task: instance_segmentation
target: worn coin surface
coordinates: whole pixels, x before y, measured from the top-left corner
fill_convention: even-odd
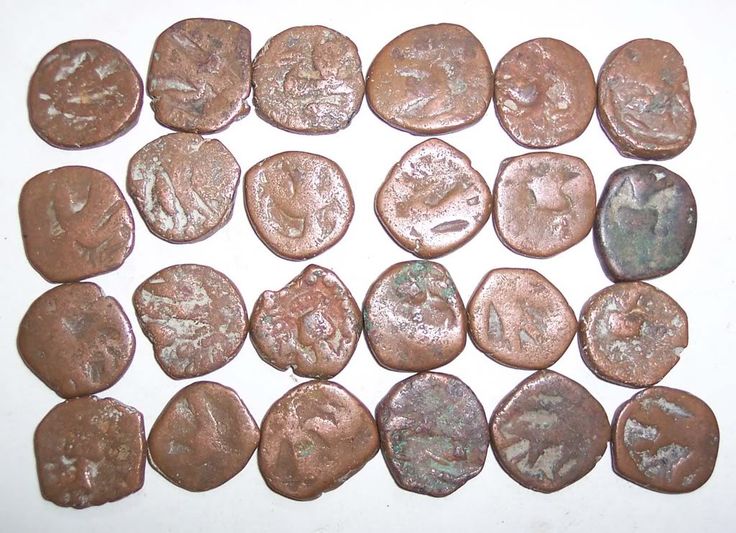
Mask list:
[[[491,191],[482,176],[472,167],[470,159],[459,150],[439,139],[429,139],[410,149],[392,169],[378,191],[375,200],[375,212],[391,237],[402,247],[421,258],[435,258],[448,253],[462,246],[476,235],[489,219],[491,211]]]
[[[667,42],[651,39],[638,39],[629,42],[614,50],[605,61],[599,74],[597,111],[602,128],[619,152],[626,157],[661,160],[676,156],[688,147],[695,134],[696,122],[690,98],[690,90],[687,72],[682,57],[675,47]]]
[[[229,221],[240,176],[240,167],[231,153],[218,139],[205,139],[197,134],[184,133],[176,133],[163,136],[149,143],[136,153],[130,161],[127,177],[127,189],[149,230],[155,235],[170,242],[179,243],[196,241],[210,236]]]
[[[612,281],[627,281],[648,279],[665,275],[679,266],[688,255],[694,239],[697,222],[697,211],[694,196],[688,184],[682,177],[659,165],[641,164],[616,170],[609,178],[599,200],[594,227],[594,241],[599,259],[606,274]]]
[[[155,357],[164,372],[174,379],[183,379],[201,376],[222,367],[235,357],[242,346],[248,331],[248,317],[245,304],[236,286],[223,274],[207,266],[192,264],[184,264],[167,267],[148,278],[136,290],[133,296],[134,309],[143,332],[152,343]]]
[[[523,381],[498,404],[491,418],[491,443],[496,459],[509,476],[524,487],[537,491],[547,493],[559,490],[582,478],[594,467],[604,453],[610,436],[610,426],[604,409],[594,397],[578,383],[558,373],[548,370],[539,370]]]
[[[259,467],[266,483],[274,491],[286,497],[298,500],[310,500],[338,487],[362,468],[379,450],[378,430],[370,412],[361,401],[337,383],[315,380],[299,385],[288,392],[273,404],[263,419],[258,456]]]
[[[596,190],[593,176],[587,164],[580,158],[558,153],[538,152],[505,159],[500,166],[493,190],[494,202],[493,219],[496,232],[503,244],[513,251],[529,257],[549,257],[570,248],[586,237],[593,226],[596,208]]]
[[[28,94],[28,109],[31,126],[43,140],[55,147],[69,149],[88,148],[105,144],[124,134],[136,124],[141,112],[143,92],[143,82],[132,64],[120,51],[106,43],[95,40],[75,40],[61,44],[49,52],[40,62],[31,78]]]
[[[30,264],[49,282],[63,282],[76,281],[111,271],[119,268],[132,250],[134,241],[134,224],[131,212],[119,188],[109,176],[92,168],[77,166],[67,166],[44,172],[30,179],[24,186],[21,192],[19,205],[20,222],[25,250]]]
[[[38,477],[42,497],[60,506],[82,508],[103,504],[121,499],[139,490],[144,481],[146,446],[143,415],[135,409],[111,398],[99,399],[93,395],[62,402],[53,408],[38,425],[34,437],[34,444]]]
[[[656,386],[639,392],[619,408],[614,417],[612,437],[613,470],[627,480],[652,490],[669,493],[682,493],[696,490],[709,479],[715,466],[719,445],[719,429],[715,415],[705,402],[693,395],[681,390]]]
[[[473,34],[462,26],[444,23],[411,29],[392,40],[377,54],[368,71],[366,86],[367,99],[371,108],[380,118],[393,127],[415,134],[426,135],[440,134],[458,130],[478,122],[486,112],[493,96],[493,76],[491,64],[483,46]]]

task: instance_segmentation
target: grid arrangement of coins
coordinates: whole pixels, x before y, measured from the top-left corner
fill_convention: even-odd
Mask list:
[[[181,264],[162,269],[141,283],[132,296],[136,315],[162,370],[173,379],[197,378],[225,365],[240,351],[248,334],[257,353],[268,365],[313,379],[290,390],[273,404],[259,426],[233,389],[205,380],[183,387],[163,409],[146,438],[141,412],[114,399],[93,396],[115,384],[127,370],[136,347],[131,324],[117,301],[85,279],[120,267],[133,248],[133,218],[126,199],[110,176],[89,167],[68,166],[41,173],[25,183],[19,200],[23,241],[30,264],[54,286],[32,303],[19,328],[18,347],[25,364],[64,400],[39,423],[34,442],[41,494],[58,505],[80,508],[118,500],[142,488],[146,460],[170,482],[190,491],[212,490],[238,474],[258,449],[258,465],[269,488],[284,496],[306,501],[338,487],[381,450],[391,475],[402,489],[432,496],[450,495],[482,470],[489,446],[504,471],[525,488],[545,492],[560,490],[590,472],[611,442],[614,471],[634,483],[661,492],[690,492],[707,481],[715,464],[719,438],[717,421],[705,402],[684,391],[655,385],[673,368],[688,340],[687,314],[669,295],[642,281],[670,273],[685,259],[694,238],[697,206],[685,179],[657,164],[637,164],[614,171],[597,202],[592,172],[581,158],[538,150],[502,161],[492,191],[464,153],[433,137],[411,148],[391,169],[375,197],[375,211],[390,238],[419,259],[391,265],[372,283],[361,308],[335,272],[312,264],[280,290],[263,292],[249,314],[237,287],[225,275],[205,265]],[[416,135],[439,135],[478,123],[493,101],[501,127],[520,145],[534,149],[554,148],[580,136],[597,110],[601,126],[623,157],[654,160],[673,158],[689,146],[696,128],[683,59],[671,44],[647,38],[628,42],[609,54],[596,81],[586,58],[569,44],[548,37],[528,41],[507,52],[493,73],[486,51],[472,33],[459,25],[441,24],[410,29],[387,44],[374,59],[364,80],[357,48],[348,37],[321,25],[290,28],[269,39],[251,63],[250,31],[233,21],[189,18],[166,29],[155,41],[146,86],[157,122],[175,131],[150,142],[131,157],[126,190],[152,234],[169,242],[184,243],[207,238],[230,221],[242,168],[221,141],[200,136],[220,131],[247,114],[251,86],[256,114],[272,125],[294,133],[325,134],[347,128],[365,96],[372,111],[389,125]],[[30,82],[28,104],[31,127],[51,146],[68,149],[89,148],[110,142],[136,125],[144,100],[142,79],[122,52],[101,41],[81,40],[63,43],[43,57]],[[264,159],[243,174],[246,211],[255,233],[274,254],[290,260],[309,260],[340,241],[352,219],[354,202],[347,178],[337,163],[314,153],[285,152]],[[447,269],[432,260],[458,249],[476,235],[491,217],[498,237],[511,251],[537,259],[558,254],[580,242],[592,230],[601,265],[613,284],[590,297],[577,318],[564,296],[542,275],[531,269],[501,268],[487,272],[465,307]],[[468,335],[480,350],[502,365],[536,371],[500,400],[489,419],[473,391],[457,377],[433,371],[461,354]],[[348,363],[363,332],[376,361],[386,369],[415,373],[389,390],[373,414],[350,391],[331,381]],[[599,402],[582,385],[549,369],[577,335],[584,363],[602,380],[642,390],[618,408],[611,423]]]

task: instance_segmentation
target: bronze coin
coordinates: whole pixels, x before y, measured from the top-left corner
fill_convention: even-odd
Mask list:
[[[92,394],[109,388],[121,378],[131,363],[135,349],[135,339],[129,320],[117,300],[110,296],[105,296],[100,287],[92,283],[72,283],[58,286],[44,293],[33,302],[21,321],[17,342],[20,355],[30,370],[50,388],[64,399]]]
[[[414,28],[400,35],[386,45],[376,56],[368,71],[366,86],[367,100],[372,110],[384,121],[395,128],[415,134],[432,135],[456,131],[478,122],[486,112],[493,96],[493,76],[491,64],[483,46],[473,34],[462,26],[444,23]]]
[[[240,167],[230,151],[217,139],[205,139],[199,135],[186,133],[175,133],[163,136],[149,143],[136,153],[130,161],[127,178],[127,189],[149,230],[155,235],[170,242],[179,243],[196,241],[209,237],[229,221],[240,176]]]
[[[424,372],[406,379],[396,384],[379,403],[376,409],[376,415],[381,441],[381,450],[389,470],[397,484],[405,490],[436,497],[446,496],[457,490],[481,471],[484,465],[489,444],[489,435],[485,412],[477,397],[467,385],[455,376],[440,373]]]
[[[379,219],[391,237],[402,247],[420,258],[435,258],[448,253],[462,246],[477,234],[489,219],[491,210],[491,191],[482,176],[472,167],[470,159],[462,152],[439,139],[429,139],[410,149],[392,169],[378,191],[375,200],[375,210]]]
[[[282,371],[291,368],[299,376],[325,379],[334,377],[346,366],[355,351],[362,329],[361,311],[350,292],[334,272],[316,265],[310,265],[278,292],[266,291],[260,295],[253,308],[251,318],[251,340],[259,356],[267,363]]]
[[[690,98],[688,75],[681,55],[671,43],[652,39],[637,39],[629,42],[613,51],[605,61],[599,74],[597,112],[603,130],[617,149],[623,156],[641,159],[669,159],[684,151],[690,144],[695,134],[696,122]]]
[[[598,401],[580,384],[558,373],[548,370],[539,370],[523,381],[498,404],[491,418],[491,443],[496,459],[509,476],[524,487],[546,493],[557,491],[579,480],[591,470],[604,454],[610,435],[610,427],[605,411]]]
[[[61,44],[49,52],[40,62],[31,78],[28,94],[28,109],[31,126],[42,139],[53,146],[66,149],[88,148],[108,143],[127,132],[137,123],[142,108],[143,84],[141,78],[129,60],[120,51],[106,43],[95,40],[75,40]]]
[[[169,481],[187,490],[197,492],[210,490],[223,484],[232,478],[244,468],[258,445],[260,433],[257,424],[240,398],[233,389],[214,382],[197,382],[183,388],[167,404],[152,427],[148,439],[148,449],[151,465]]]
[[[705,483],[713,472],[719,448],[719,428],[714,414],[705,402],[691,394],[680,390],[657,386],[640,391],[618,408],[614,417],[612,439],[613,470],[621,477],[648,489],[668,493],[681,493],[694,491]]]
[[[119,268],[132,250],[134,241],[134,224],[131,212],[119,188],[109,176],[92,168],[77,166],[67,166],[44,172],[30,179],[21,190],[19,207],[20,221],[24,246],[29,262],[49,282],[77,281],[111,271]]]
[[[450,275],[442,265],[427,261],[410,261],[395,264],[382,273],[367,291],[363,306],[363,316],[366,340],[369,348],[380,365],[392,370],[416,372],[433,369],[449,363],[461,353],[466,344],[467,320],[463,302]]]
[[[333,133],[347,127],[361,105],[364,93],[364,81],[357,47],[349,38],[334,30],[323,26],[303,26],[290,28],[270,38],[254,59],[253,67],[254,105],[256,112],[262,119],[279,128],[296,133],[317,134]]]
[[[528,148],[549,148],[569,142],[580,136],[588,126],[596,106],[596,86],[594,76],[588,61],[577,49],[562,41],[550,38],[537,38],[516,46],[505,55],[498,64],[495,76],[494,99],[495,109],[501,125],[508,135],[517,143]]]
[[[606,274],[612,281],[628,281],[648,279],[665,275],[679,266],[688,255],[694,239],[697,222],[697,211],[694,196],[688,184],[682,177],[659,165],[641,164],[616,170],[609,178],[599,200],[594,227],[594,242],[599,259]]]
[[[133,297],[134,308],[141,328],[152,344],[156,360],[167,375],[174,379],[183,379],[201,376],[220,368],[232,360],[242,347],[248,331],[248,315],[241,294],[231,280],[217,270],[201,265],[185,264],[167,267],[148,278],[136,290]]]
[[[493,190],[494,204],[493,219],[496,232],[503,244],[513,251],[526,256],[539,258],[552,256],[570,248],[585,238],[591,230],[595,218],[596,202],[595,183],[590,169],[582,159],[558,153],[538,152],[505,159],[500,166]]]
[[[272,405],[263,419],[260,444],[258,450],[258,462],[263,478],[272,490],[286,497],[298,500],[309,500],[317,498],[325,492],[334,490],[360,470],[379,450],[378,433],[375,422],[370,412],[360,400],[339,385],[332,382],[315,380],[294,387]]]
[[[144,482],[146,446],[143,415],[135,409],[111,398],[99,399],[94,395],[65,401],[57,405],[46,415],[37,428],[34,437],[34,444],[38,477],[42,496],[57,505],[65,507],[85,508],[119,500],[139,490]]]
[[[304,152],[283,152],[264,159],[247,171],[244,177],[244,192],[246,212],[253,228],[260,239],[273,253],[285,259],[302,260],[311,258],[323,252],[338,242],[347,230],[354,214],[354,203],[350,186],[342,170],[334,161],[318,155]]]
[[[176,130],[195,133],[211,133],[219,131],[248,114],[249,108],[246,100],[250,93],[251,77],[251,36],[248,29],[232,21],[200,18],[179,21],[160,34],[155,43],[148,71],[147,88],[156,120],[163,125]]]
[[[577,321],[574,312],[558,289],[543,276],[534,270],[514,268],[493,269],[483,278],[470,299],[467,308],[470,338],[479,349],[496,362],[516,368],[529,369],[540,369],[549,367],[562,356],[572,341],[577,328]]]

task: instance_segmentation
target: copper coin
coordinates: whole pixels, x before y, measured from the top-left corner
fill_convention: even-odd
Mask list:
[[[197,18],[179,21],[160,34],[155,43],[148,71],[147,88],[156,120],[164,126],[177,130],[196,133],[211,133],[219,131],[248,114],[249,108],[246,100],[250,93],[251,77],[251,36],[248,29],[232,21]]]
[[[131,212],[119,188],[109,176],[92,168],[76,166],[67,166],[44,172],[30,179],[21,190],[19,207],[20,221],[24,246],[29,262],[49,282],[77,281],[111,271],[119,268],[132,250],[134,241],[134,224]]]
[[[366,341],[376,360],[383,366],[391,370],[416,372],[433,369],[449,363],[461,353],[466,344],[467,320],[463,302],[450,275],[442,265],[427,261],[409,261],[395,264],[382,273],[368,290],[362,307]]]
[[[693,395],[681,390],[657,386],[640,391],[618,408],[614,417],[612,439],[613,470],[621,477],[651,490],[668,493],[681,493],[694,491],[705,483],[713,472],[719,448],[719,428],[714,414],[707,404]]]
[[[597,111],[602,128],[620,153],[624,156],[642,159],[669,159],[684,151],[690,144],[695,134],[696,122],[690,98],[690,90],[687,72],[680,54],[670,43],[652,39],[638,39],[627,43],[613,51],[605,61],[599,74]]]
[[[251,340],[258,354],[264,361],[280,370],[292,368],[295,374],[306,377],[327,379],[335,376],[346,366],[355,351],[362,329],[361,311],[350,292],[334,272],[316,265],[310,265],[278,292],[266,291],[260,295],[253,308],[251,318]]]
[[[39,424],[34,435],[34,444],[38,477],[42,496],[57,505],[65,507],[84,508],[103,504],[121,499],[139,490],[143,485],[144,479],[146,446],[143,415],[135,409],[111,398],[99,399],[93,395],[62,402],[54,407]]]
[[[682,177],[663,167],[656,165],[642,164],[616,170],[609,178],[599,200],[594,227],[594,241],[599,259],[607,276],[614,281],[627,281],[648,279],[665,275],[679,266],[688,255],[694,239],[697,222],[697,211],[694,196],[688,184]]]
[[[186,133],[175,133],[163,136],[149,143],[136,153],[130,161],[127,178],[127,189],[149,230],[155,235],[170,242],[179,243],[196,241],[209,237],[229,221],[240,176],[240,167],[230,151],[217,139],[205,139],[199,135]]]
[[[141,283],[134,293],[133,302],[140,326],[147,338],[151,341],[156,359],[164,372],[174,379],[183,379],[201,376],[222,367],[236,356],[243,344],[248,330],[248,317],[245,304],[239,291],[229,278],[216,270],[206,266],[191,264],[168,266]]]
[[[472,340],[479,349],[495,361],[515,368],[530,369],[540,369],[549,367],[563,355],[574,337],[577,327],[577,321],[574,312],[558,289],[543,276],[534,270],[511,268],[503,268],[489,271],[476,288],[467,306],[469,334]]]
[[[440,134],[458,130],[478,122],[486,112],[493,96],[493,77],[492,68],[485,50],[476,37],[464,27],[452,24],[438,24],[414,28],[400,35],[386,45],[375,58],[368,71],[366,86],[367,100],[372,110],[384,121],[394,127],[414,134],[427,135]]]
[[[462,152],[439,139],[429,139],[410,149],[392,169],[378,191],[375,200],[375,209],[379,219],[391,237],[402,247],[421,258],[435,258],[448,253],[462,246],[477,234],[489,219],[491,210],[491,192],[483,177],[472,167],[470,159]]]
[[[127,132],[137,123],[142,108],[143,84],[141,78],[129,60],[120,51],[106,43],[95,40],[75,40],[61,44],[49,52],[40,62],[31,78],[28,94],[28,108],[30,123],[36,133],[45,141],[55,147],[69,149],[87,148],[106,144]]]
[[[508,135],[517,143],[528,148],[549,148],[569,142],[580,136],[588,126],[596,106],[596,86],[594,76],[588,61],[577,49],[562,41],[550,38],[537,38],[518,45],[507,53],[498,64],[495,76],[494,99],[495,109],[501,125]]]
[[[381,439],[381,449],[388,468],[396,483],[405,490],[437,497],[447,496],[458,489],[482,470],[486,457],[489,444],[489,435],[485,412],[477,397],[467,385],[455,376],[439,373],[426,372],[412,376],[396,384],[379,403],[376,409],[376,418]]]
[[[50,388],[64,399],[96,393],[109,388],[121,378],[131,363],[135,349],[135,340],[130,322],[117,300],[110,296],[105,296],[100,287],[92,283],[73,283],[57,286],[43,294],[33,302],[21,321],[17,340],[19,353],[30,370]]]
[[[317,134],[332,133],[347,127],[361,105],[364,93],[364,81],[357,47],[349,38],[334,30],[323,26],[304,26],[290,28],[270,38],[256,56],[253,65],[254,107],[261,118],[279,128],[296,133]]]
[[[493,192],[494,200],[493,219],[496,232],[503,244],[513,251],[529,257],[549,257],[568,249],[585,238],[593,227],[596,205],[596,193],[594,180],[588,165],[580,158],[556,153],[538,152],[505,159],[500,166]]]
[[[244,468],[258,445],[260,433],[257,424],[235,390],[213,382],[196,382],[182,389],[169,401],[152,427],[148,439],[148,448],[151,465],[169,481],[187,490],[197,492],[209,490],[219,486],[231,479]]]
[[[325,492],[334,490],[360,470],[379,450],[378,433],[375,422],[369,410],[359,400],[340,385],[327,381],[311,381],[294,387],[273,404],[263,419],[260,445],[258,449],[258,464],[265,481],[272,490],[286,497],[298,500],[309,500],[317,498]]]
[[[283,152],[264,159],[247,171],[244,177],[244,192],[246,212],[253,228],[264,244],[275,254],[285,259],[302,260],[314,257],[337,243],[345,235],[354,214],[354,203],[350,186],[342,170],[334,161],[318,155],[304,152]]]
[[[561,489],[579,480],[593,468],[605,452],[610,434],[610,426],[605,411],[598,401],[580,384],[558,373],[548,370],[539,370],[523,381],[498,404],[491,418],[491,443],[496,459],[509,476],[524,487],[541,492],[550,493]]]

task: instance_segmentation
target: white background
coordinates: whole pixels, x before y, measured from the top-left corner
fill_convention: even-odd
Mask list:
[[[456,0],[409,2],[288,2],[118,1],[1,2],[0,48],[3,52],[1,92],[0,254],[4,265],[0,296],[1,459],[0,528],[5,531],[200,531],[495,531],[733,531],[732,504],[735,492],[734,341],[734,196],[733,153],[736,142],[734,108],[734,4],[730,2],[556,1],[488,3]],[[337,490],[311,502],[293,502],[270,491],[260,477],[255,458],[231,481],[209,493],[193,494],[177,488],[149,468],[143,490],[119,502],[81,511],[59,508],[40,498],[31,441],[36,424],[60,399],[29,372],[14,346],[19,321],[30,303],[50,286],[31,268],[24,257],[17,214],[18,194],[24,182],[41,171],[69,164],[88,165],[110,174],[123,189],[128,160],[142,145],[168,132],[155,122],[147,100],[138,126],[110,145],[90,150],[65,152],[46,145],[29,127],[25,105],[28,80],[41,57],[59,43],[76,38],[98,38],[123,50],[144,77],[155,36],[177,20],[199,16],[233,19],[251,29],[254,55],[267,38],[292,25],[324,24],[349,36],[358,45],[365,71],[375,55],[391,38],[412,27],[443,21],[464,24],[483,42],[494,66],[508,49],[532,37],[547,36],[563,39],[582,51],[596,73],[609,51],[636,37],[652,37],[670,41],[680,50],[688,67],[698,127],[694,142],[683,154],[663,164],[689,181],[698,203],[698,229],[690,256],[675,272],[652,282],[676,299],[690,316],[690,346],[662,384],[687,390],[703,398],[714,409],[721,427],[721,449],[714,475],[705,486],[690,495],[661,495],[628,483],[612,473],[609,452],[586,478],[554,495],[537,494],[516,484],[500,469],[490,452],[484,471],[451,496],[439,500],[398,489],[379,456]],[[244,171],[263,158],[284,150],[310,150],[335,160],[346,172],[356,200],[355,218],[343,241],[313,261],[336,271],[360,302],[374,278],[392,263],[413,258],[385,235],[372,210],[373,195],[392,165],[420,139],[384,125],[365,104],[347,131],[317,138],[286,133],[264,123],[253,113],[217,136],[234,153]],[[149,428],[168,399],[185,384],[169,379],[154,362],[150,345],[135,322],[130,296],[137,285],[158,269],[180,262],[202,262],[223,271],[238,284],[250,309],[262,290],[280,288],[307,265],[278,259],[259,242],[246,220],[239,189],[232,221],[214,236],[198,244],[172,245],[151,236],[135,211],[136,232],[135,250],[120,270],[92,279],[120,301],[133,322],[139,346],[132,365],[121,381],[105,393],[142,410]],[[536,268],[558,286],[577,313],[588,296],[609,284],[596,259],[591,238],[556,257],[544,260],[525,259],[503,248],[490,223],[468,245],[443,258],[465,301],[488,269],[511,266]],[[236,388],[259,423],[270,404],[298,381],[261,362],[248,340],[238,358],[206,377]],[[441,370],[458,375],[474,389],[489,415],[499,400],[529,373],[496,365],[469,344],[459,358]],[[478,125],[442,138],[467,153],[491,186],[501,159],[525,152],[505,135],[491,110]],[[352,361],[336,380],[361,398],[371,410],[393,383],[407,376],[378,367],[362,340]],[[619,156],[594,119],[581,138],[557,150],[585,158],[594,173],[599,192],[612,170],[635,162]],[[598,381],[584,366],[575,341],[554,368],[585,385],[601,402],[609,415],[636,391]]]

